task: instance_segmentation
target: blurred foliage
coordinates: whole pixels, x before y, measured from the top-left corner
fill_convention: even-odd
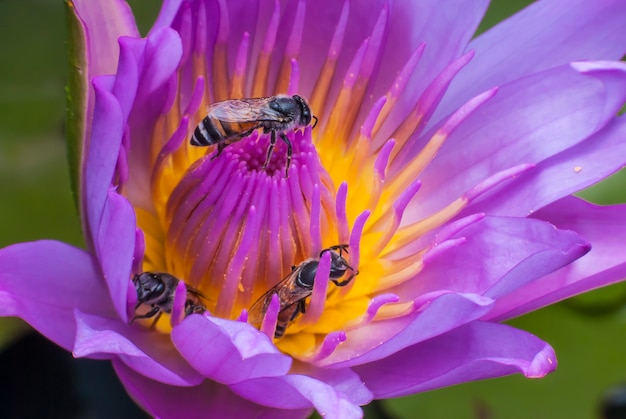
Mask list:
[[[23,0],[0,2],[0,49],[4,57],[0,72],[0,227],[0,247],[23,241],[51,238],[82,246],[80,226],[72,201],[64,146],[65,76],[64,14],[62,1]],[[623,349],[626,345],[626,288],[622,283],[541,310],[510,322],[514,326],[530,331],[553,345],[559,357],[559,369],[542,380],[530,380],[517,376],[467,384],[404,398],[381,402],[376,405],[366,407],[366,418],[510,418],[599,417],[601,401],[608,388],[626,381],[626,359]],[[581,194],[585,198],[602,204],[626,202],[626,171]],[[479,31],[483,31],[526,5],[529,1],[496,0],[492,5]],[[160,2],[149,0],[134,0],[129,3],[136,11],[140,30],[145,34],[156,16]],[[20,335],[22,322],[6,319],[0,325],[0,343]]]
[[[27,0],[19,2],[0,1],[0,49],[3,55],[3,63],[0,67],[0,195],[2,199],[0,206],[0,247],[11,243],[48,238],[54,238],[77,245],[82,243],[79,221],[74,208],[70,191],[64,139],[65,93],[65,32],[63,6],[62,2]]]

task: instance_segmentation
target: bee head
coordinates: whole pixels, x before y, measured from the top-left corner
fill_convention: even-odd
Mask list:
[[[300,119],[299,123],[303,126],[308,126],[311,122],[312,118],[316,119],[315,120],[315,126],[317,123],[317,118],[311,114],[311,111],[306,101],[300,96],[294,94],[293,99],[298,103],[300,110]]]
[[[158,273],[144,272],[134,276],[133,281],[137,294],[138,302],[143,303],[151,303],[158,299],[166,292],[167,288],[175,287],[178,281],[175,277],[165,273]]]
[[[348,269],[351,269],[347,262],[347,260],[337,253],[331,250],[331,262],[329,278],[332,279],[337,279],[343,276]]]

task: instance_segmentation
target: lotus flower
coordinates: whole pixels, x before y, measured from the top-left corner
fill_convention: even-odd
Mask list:
[[[16,244],[0,250],[0,315],[20,317],[75,356],[110,360],[128,392],[150,414],[160,417],[304,417],[314,410],[329,418],[359,417],[369,401],[412,394],[468,381],[519,373],[531,378],[542,377],[556,368],[556,357],[549,344],[528,333],[499,322],[626,277],[626,206],[595,206],[571,195],[621,169],[626,159],[626,127],[618,112],[626,97],[626,64],[617,61],[626,51],[626,3],[620,2],[546,0],[535,4],[472,40],[487,1],[287,1],[166,0],[147,38],[140,38],[130,9],[123,1],[78,0],[68,3],[73,71],[70,81],[70,143],[77,199],[87,246],[85,251],[53,240]],[[294,153],[286,174],[286,143],[278,141],[268,165],[264,167],[270,136],[259,129],[227,146],[217,158],[214,147],[193,147],[188,141],[211,103],[239,98],[271,97],[280,94],[304,96],[320,123],[285,131]],[[283,337],[274,337],[281,300],[272,296],[259,326],[249,323],[248,309],[306,260],[316,264],[314,284],[304,312],[288,321]],[[132,277],[142,272],[164,272],[179,278],[171,308],[156,321],[134,321],[138,299]],[[358,274],[342,288],[329,281],[332,253],[321,250],[344,245],[342,256]],[[202,294],[206,311],[185,316],[185,289]]]

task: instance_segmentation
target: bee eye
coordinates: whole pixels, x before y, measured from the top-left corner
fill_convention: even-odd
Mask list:
[[[296,280],[298,286],[309,289],[312,289],[314,285],[317,268],[320,263],[316,261],[314,262],[310,262],[304,266],[302,268],[298,274]]]

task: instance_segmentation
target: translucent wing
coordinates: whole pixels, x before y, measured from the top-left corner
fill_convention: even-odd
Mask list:
[[[285,116],[269,107],[268,104],[273,98],[269,97],[267,98],[257,98],[229,100],[215,103],[208,107],[208,114],[221,121],[233,123],[260,122],[261,121],[282,121]]]
[[[282,280],[271,288],[256,301],[251,307],[248,313],[249,322],[256,327],[260,326],[271,301],[273,295],[277,293],[280,303],[280,308],[279,312],[305,298],[312,294],[312,290],[295,285],[297,284],[295,280],[305,262],[301,264]]]

